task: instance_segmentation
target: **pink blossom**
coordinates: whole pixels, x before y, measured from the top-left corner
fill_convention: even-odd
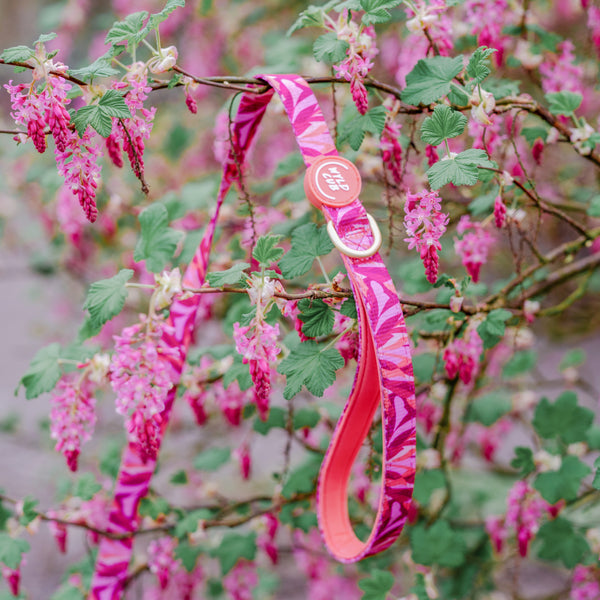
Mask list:
[[[255,565],[247,560],[240,560],[235,566],[222,580],[223,586],[231,600],[253,600],[253,591],[257,586],[259,581]]]
[[[239,386],[238,382],[234,381],[225,389],[221,382],[214,385],[214,394],[215,402],[228,423],[235,427],[239,426],[241,422],[243,408],[249,403],[249,396],[252,392],[250,390],[242,391]]]
[[[50,414],[50,431],[52,439],[57,441],[55,449],[63,454],[71,471],[76,471],[78,459],[82,443],[90,440],[96,423],[95,400],[91,393],[91,389],[86,380],[80,381],[73,376],[64,376],[59,380],[52,397],[52,408]]]
[[[600,57],[600,7],[592,4],[587,8],[588,14],[587,25],[590,31],[592,41],[596,50],[597,55]]]
[[[497,64],[503,64],[504,54],[511,37],[501,33],[504,27],[513,23],[515,16],[515,12],[509,5],[508,0],[497,0],[490,2],[483,0],[467,0],[464,5],[465,20],[470,27],[470,33],[477,36],[477,45],[497,49],[493,56]]]
[[[502,228],[505,223],[507,210],[502,198],[499,194],[495,199],[494,206],[494,214],[495,224],[497,228]]]
[[[247,442],[243,442],[238,448],[234,450],[233,454],[234,458],[238,461],[240,472],[242,479],[247,480],[250,478],[251,472],[251,459],[250,450],[249,446]]]
[[[67,526],[63,523],[58,522],[51,520],[46,521],[50,530],[56,541],[58,548],[61,553],[66,553],[67,545],[67,537],[68,531]],[[49,517],[60,518],[60,515],[55,511],[51,510],[47,513]]]
[[[583,93],[583,66],[575,63],[574,44],[569,40],[565,40],[557,45],[558,54],[548,57],[540,64],[539,69],[542,79],[542,87],[545,93],[565,91],[569,91],[577,93]]]
[[[443,358],[447,375],[450,379],[454,379],[458,375],[464,384],[468,385],[473,381],[477,374],[479,369],[480,357],[483,351],[483,343],[475,328],[469,328],[462,338],[457,338],[448,344],[444,352]]]
[[[13,569],[3,564],[2,567],[2,574],[8,585],[12,595],[16,597],[19,596],[20,581],[21,575],[20,570],[20,566],[15,569]]]
[[[279,334],[279,324],[270,325],[262,319],[262,312],[257,309],[257,313],[248,326],[241,327],[239,322],[234,324],[234,339],[238,353],[243,356],[243,362],[249,364],[250,375],[254,384],[254,401],[257,407],[259,415],[264,421],[267,417],[269,408],[269,399],[271,386],[270,381],[270,363],[275,361],[279,353],[279,349],[276,344]]]
[[[156,316],[151,319],[143,315],[139,324],[125,328],[120,336],[115,336],[115,352],[111,361],[110,378],[112,387],[116,394],[116,411],[126,417],[126,427],[130,440],[137,443],[144,459],[155,459],[158,450],[161,419],[160,413],[164,410],[167,395],[173,384],[168,359],[170,355],[174,356],[177,350],[166,346],[161,339],[164,334],[172,329],[162,318]]]
[[[427,280],[433,284],[437,280],[438,268],[438,260],[437,253],[441,248],[440,238],[445,232],[450,217],[446,214],[441,213],[441,199],[437,191],[428,192],[424,190],[418,194],[408,193],[404,209],[406,214],[404,220],[405,228],[409,237],[405,239],[409,249],[416,248],[425,266]]]
[[[262,519],[262,524],[265,530],[259,534],[257,538],[257,546],[265,552],[274,566],[278,563],[278,550],[275,541],[275,537],[279,528],[279,522],[276,516],[271,513],[267,513]]]
[[[93,223],[97,217],[97,209],[95,200],[100,174],[100,167],[98,160],[102,153],[97,143],[93,141],[95,135],[88,126],[81,138],[74,132],[70,131],[64,151],[60,151],[57,146],[55,153],[58,171],[65,178],[65,184],[71,191],[73,196],[77,198],[88,220]]]
[[[460,239],[454,238],[455,249],[456,253],[460,256],[463,264],[474,282],[478,282],[480,273],[481,266],[487,262],[489,252],[494,242],[493,236],[486,230],[480,222],[472,222],[468,215],[463,215],[461,218],[457,227],[457,233],[462,236]]]
[[[46,128],[45,114],[46,110],[45,102],[46,98],[35,93],[33,85],[21,84],[13,86],[12,79],[9,83],[4,85],[11,97],[11,107],[13,111],[11,115],[15,122],[26,127],[29,136],[38,152],[43,153],[46,148],[45,128]]]
[[[380,146],[382,153],[382,159],[385,166],[392,175],[393,181],[397,184],[401,183],[402,175],[401,169],[402,153],[402,149],[399,140],[401,125],[393,121],[388,110],[388,117],[385,122],[384,128],[381,135],[380,142]]]
[[[508,532],[504,524],[504,518],[499,516],[491,516],[486,518],[485,523],[485,528],[492,542],[494,548],[497,553],[501,553],[508,536]]]
[[[600,596],[600,570],[597,565],[591,565],[587,566],[579,564],[575,566],[572,577],[572,581],[569,600],[597,600]]]
[[[163,590],[167,587],[173,574],[179,570],[182,566],[179,560],[175,556],[176,541],[171,537],[166,536],[155,540],[151,541],[148,547],[148,565],[150,572],[156,575],[160,586]]]
[[[375,43],[376,32],[372,26],[366,27],[360,32],[355,22],[347,20],[347,13],[345,9],[340,16],[337,33],[338,39],[345,41],[349,44],[345,59],[338,65],[334,65],[334,71],[337,78],[342,78],[349,82],[352,98],[360,114],[365,114],[368,109],[368,98],[364,80],[374,65],[372,60],[379,52]]]

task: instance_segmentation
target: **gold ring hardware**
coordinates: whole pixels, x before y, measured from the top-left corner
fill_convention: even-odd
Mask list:
[[[382,243],[382,236],[379,228],[374,218],[368,213],[366,214],[373,236],[373,242],[370,248],[363,250],[358,250],[350,248],[341,240],[331,220],[327,224],[327,231],[332,242],[337,249],[344,254],[352,258],[367,258],[375,254],[379,249]]]

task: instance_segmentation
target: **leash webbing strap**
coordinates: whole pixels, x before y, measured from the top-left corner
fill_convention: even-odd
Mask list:
[[[332,228],[342,242],[342,256],[353,290],[359,317],[359,346],[358,367],[352,391],[335,430],[321,468],[317,493],[317,511],[321,532],[330,553],[340,562],[353,562],[386,549],[395,541],[407,519],[414,484],[416,435],[414,381],[408,336],[398,296],[388,272],[379,254],[371,251],[375,242],[372,222],[358,198],[349,197],[342,206],[336,186],[340,188],[339,167],[321,169],[321,182],[313,179],[319,175],[315,166],[328,163],[321,156],[338,157],[336,148],[312,90],[302,78],[293,75],[279,76],[264,75],[263,79],[269,82],[281,98],[292,125],[303,157],[313,176],[306,187],[313,189],[321,187],[322,208],[330,234]],[[382,481],[378,512],[371,534],[366,542],[361,542],[353,531],[348,512],[348,486],[352,466],[370,430],[372,421],[379,405],[381,409],[383,433]],[[361,252],[370,256],[350,256]]]
[[[244,94],[231,127],[231,147],[225,164],[215,212],[196,253],[184,276],[185,286],[200,287],[204,281],[219,210],[254,137],[274,89],[281,98],[307,166],[318,172],[326,156],[336,164],[326,166],[323,176],[326,187],[321,208],[328,223],[328,230],[342,254],[357,304],[360,342],[357,371],[352,392],[336,428],[322,465],[317,492],[319,526],[330,553],[339,561],[352,562],[385,549],[396,539],[406,520],[411,500],[415,470],[415,396],[409,342],[397,293],[379,254],[376,225],[356,197],[339,205],[328,197],[327,189],[348,187],[344,176],[346,165],[338,154],[314,94],[303,79],[294,75],[263,75],[273,89],[263,94]],[[135,530],[138,525],[137,509],[140,501],[147,493],[155,464],[154,460],[142,461],[136,445],[130,443],[124,451],[107,529],[119,539],[102,537],[90,594],[93,600],[116,600],[120,598],[127,580]],[[347,509],[347,490],[351,468],[371,426],[379,405],[382,417],[384,454],[379,509],[371,535],[366,542],[361,542],[353,532]],[[169,317],[176,333],[164,342],[180,351],[177,359],[170,359],[174,385],[170,391],[161,419],[159,445],[167,425],[188,348],[192,339],[200,295],[174,300]]]

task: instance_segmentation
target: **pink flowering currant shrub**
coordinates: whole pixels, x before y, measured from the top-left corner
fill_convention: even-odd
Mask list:
[[[0,445],[21,479],[5,476],[0,492],[0,597],[82,599],[118,598],[248,600],[288,597],[333,600],[507,600],[515,598],[590,600],[600,599],[600,429],[597,419],[600,383],[593,359],[598,348],[600,273],[600,94],[597,88],[600,50],[600,5],[591,1],[333,0],[320,5],[199,0],[73,0],[52,6],[56,31],[2,50],[0,58],[4,99],[0,116],[2,256],[45,276],[40,285],[61,288],[61,300],[41,298],[32,320],[45,338],[20,377],[17,390],[47,415],[35,437],[17,396],[0,413]],[[233,124],[241,92],[263,94],[266,84],[253,73],[303,73],[318,98],[339,153],[356,163],[362,178],[361,200],[384,234],[381,254],[397,287],[411,342],[417,401],[417,469],[414,493],[404,532],[388,550],[354,564],[337,564],[326,552],[317,525],[315,488],[323,457],[352,385],[361,348],[357,309],[347,272],[328,235],[323,215],[307,202],[303,186],[304,165],[280,103],[274,99],[246,156]],[[368,538],[379,505],[384,437],[379,414],[351,472],[348,513],[359,538]],[[126,494],[149,484],[144,498],[133,507]],[[202,236],[211,229],[218,197],[223,203],[211,241]],[[118,545],[133,553],[122,565],[111,551]],[[111,557],[94,576],[96,559],[109,548]],[[233,191],[218,194],[223,169]],[[3,356],[17,355],[7,334]],[[191,262],[201,277],[185,275]]]

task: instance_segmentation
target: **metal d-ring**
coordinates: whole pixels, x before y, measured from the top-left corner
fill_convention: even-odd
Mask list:
[[[366,214],[373,236],[373,243],[367,250],[359,250],[350,248],[343,243],[334,227],[333,222],[330,220],[327,225],[327,231],[332,242],[339,251],[348,256],[354,258],[367,258],[375,254],[379,249],[382,243],[382,236],[379,228],[374,218],[368,213]]]

